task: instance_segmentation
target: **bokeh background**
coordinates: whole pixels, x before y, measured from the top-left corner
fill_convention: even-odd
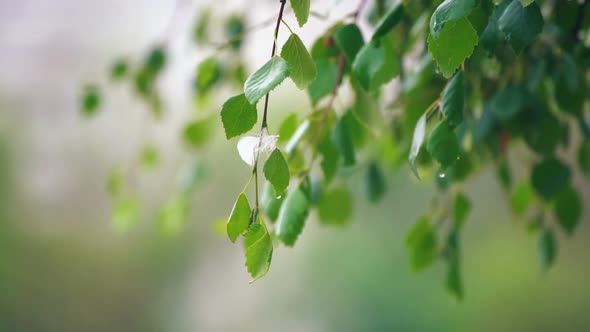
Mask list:
[[[557,264],[544,274],[538,265],[537,238],[527,232],[524,221],[511,216],[506,199],[491,169],[487,169],[467,184],[464,190],[472,196],[473,210],[463,235],[463,272],[466,296],[462,303],[447,294],[444,286],[445,268],[441,262],[420,275],[409,272],[404,237],[412,222],[428,208],[434,189],[431,181],[415,182],[408,167],[387,173],[388,195],[377,205],[369,205],[364,198],[362,175],[355,173],[345,181],[356,194],[353,223],[343,228],[321,228],[312,216],[295,248],[277,248],[269,275],[251,285],[244,265],[243,250],[214,231],[217,220],[226,216],[248,176],[249,168],[239,159],[234,141],[226,142],[219,127],[211,147],[197,153],[185,148],[179,138],[180,129],[193,110],[190,84],[197,61],[210,54],[191,45],[190,30],[199,11],[208,1],[138,0],[0,0],[0,332],[189,331],[590,331],[590,260],[587,247],[590,236],[588,205],[576,233],[568,238],[560,234]],[[171,60],[160,84],[167,116],[155,122],[127,88],[107,84],[101,112],[92,121],[79,116],[78,100],[83,83],[103,79],[112,60],[120,55],[139,57],[163,38],[170,42]],[[158,147],[161,161],[156,170],[137,170],[137,184],[142,203],[142,221],[127,234],[119,234],[110,226],[110,202],[104,182],[111,167],[132,164],[145,140]],[[182,233],[174,237],[161,235],[154,224],[154,208],[175,191],[175,179],[187,161],[202,160],[207,174],[191,202],[189,221]],[[215,0],[215,12],[244,14],[251,25],[275,15],[275,1],[241,1]],[[306,112],[305,95],[288,83],[272,96],[271,123],[276,123],[290,111]],[[272,26],[249,33],[245,49],[251,70],[264,63],[269,52]],[[339,18],[357,5],[355,0],[311,2],[319,13],[333,7],[331,18]],[[309,44],[328,24],[314,19],[299,32]],[[588,204],[588,181],[576,175],[575,184]],[[291,13],[286,21],[295,22]]]

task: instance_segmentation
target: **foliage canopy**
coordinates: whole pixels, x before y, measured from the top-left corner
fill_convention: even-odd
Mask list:
[[[539,253],[542,266],[547,268],[554,262],[557,252],[556,231],[572,235],[582,218],[582,201],[572,178],[576,171],[590,177],[590,129],[587,118],[590,57],[590,2],[539,0],[472,0],[418,1],[358,0],[358,9],[336,21],[308,47],[286,21],[296,21],[300,28],[312,19],[327,19],[314,11],[310,0],[278,0],[274,36],[268,36],[269,60],[261,67],[250,72],[242,62],[242,41],[249,30],[241,16],[228,16],[223,28],[228,42],[217,47],[215,55],[205,58],[197,67],[194,90],[198,103],[205,103],[225,85],[236,93],[220,106],[220,116],[198,115],[181,133],[188,146],[198,149],[208,142],[213,128],[223,127],[228,140],[242,135],[237,149],[252,171],[227,220],[227,234],[233,243],[243,236],[247,269],[254,281],[268,273],[273,251],[278,245],[295,246],[311,212],[317,210],[320,223],[329,227],[346,224],[352,213],[354,197],[342,179],[352,171],[365,172],[367,200],[377,202],[385,195],[387,177],[393,170],[413,171],[416,177],[436,182],[438,196],[408,232],[406,241],[411,269],[418,271],[441,259],[448,265],[446,286],[453,295],[462,298],[460,238],[472,205],[462,185],[484,168],[494,166],[514,214],[529,221],[527,227],[539,237]],[[157,45],[138,64],[121,58],[115,61],[110,72],[114,81],[127,81],[158,118],[162,113],[156,82],[168,63],[166,45]],[[279,131],[271,134],[266,116],[270,110],[269,94],[288,78],[309,95],[309,111],[289,114],[281,124],[271,124]],[[123,174],[114,171],[109,181],[114,202],[113,221],[122,231],[133,224],[138,214],[137,200],[120,185]],[[164,205],[162,223],[186,216],[186,204],[202,173],[199,168],[193,169],[172,202]],[[196,44],[205,48],[211,43],[210,9],[202,9],[192,33]],[[84,115],[95,115],[101,105],[98,85],[86,86],[80,103]],[[353,96],[350,102],[337,102],[344,86],[349,86]],[[281,27],[286,26],[289,36],[284,44],[276,45]],[[514,164],[524,168],[526,175],[517,177],[512,171]],[[259,136],[244,136],[260,122]],[[254,197],[248,197],[247,188],[255,183]],[[363,31],[359,26],[364,19],[372,28]],[[268,181],[259,187],[259,171]],[[511,159],[510,149],[522,151]],[[575,158],[564,158],[574,150]]]

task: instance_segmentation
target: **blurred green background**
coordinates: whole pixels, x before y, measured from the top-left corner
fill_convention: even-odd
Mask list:
[[[459,304],[444,288],[445,267],[440,262],[423,274],[410,273],[403,239],[412,222],[429,206],[434,187],[431,181],[415,182],[408,167],[388,173],[388,195],[377,205],[369,205],[364,197],[362,174],[354,174],[345,182],[356,194],[353,223],[345,228],[320,228],[313,214],[295,248],[276,249],[270,274],[250,285],[242,250],[214,231],[216,221],[226,216],[250,171],[240,160],[233,141],[227,142],[219,131],[211,147],[197,153],[184,149],[177,134],[191,110],[190,82],[196,62],[203,55],[189,45],[191,21],[204,1],[194,1],[174,19],[171,64],[161,82],[167,114],[163,122],[146,120],[146,111],[125,88],[110,87],[101,113],[90,122],[77,114],[79,90],[83,82],[103,76],[114,56],[121,54],[140,55],[161,36],[174,10],[174,1],[158,0],[49,0],[45,1],[5,0],[0,5],[0,250],[0,331],[86,332],[103,331],[470,331],[590,331],[590,262],[587,243],[590,239],[588,210],[573,237],[560,236],[557,264],[542,274],[537,259],[537,238],[526,231],[525,223],[514,218],[490,168],[466,185],[474,206],[463,236],[463,273],[466,296]],[[113,166],[130,164],[146,137],[160,150],[161,163],[156,170],[136,172],[142,203],[142,222],[126,235],[117,234],[109,224],[110,202],[105,190],[105,178]],[[203,161],[207,176],[192,200],[188,226],[176,237],[162,236],[154,224],[154,210],[176,190],[174,180],[187,162]],[[305,95],[289,86],[272,95],[275,110],[269,121],[276,124],[288,111],[305,111],[305,105],[293,108]],[[274,6],[270,1],[223,1],[218,3],[239,13],[247,11],[250,23],[271,17]],[[255,45],[269,38],[271,27],[249,35],[246,51],[253,67],[262,63],[268,50]],[[318,21],[301,29],[308,44],[326,24]],[[576,175],[575,184],[583,193],[585,203],[589,202],[588,181]],[[341,1],[333,18],[353,7],[354,1]]]

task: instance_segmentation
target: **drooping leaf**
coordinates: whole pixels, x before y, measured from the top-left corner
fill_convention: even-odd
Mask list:
[[[310,8],[310,0],[290,0],[290,3],[299,25],[301,28],[307,21],[309,16]]]
[[[215,128],[215,124],[214,117],[208,117],[208,118],[196,120],[186,125],[182,134],[185,142],[190,146],[194,148],[199,148],[205,145],[208,141],[212,135],[213,129]]]
[[[541,232],[539,240],[539,256],[542,269],[546,270],[550,268],[554,262],[557,254],[557,245],[554,234],[550,229],[546,228]]]
[[[406,246],[410,252],[410,256],[409,259],[412,270],[417,272],[427,267],[436,259],[438,255],[437,238],[435,230],[430,223],[430,219],[426,215],[417,220],[408,233],[405,242]]]
[[[316,65],[314,61],[301,40],[296,34],[292,34],[288,39],[284,45],[281,52],[281,57],[290,65],[290,77],[299,89],[304,89],[317,78],[317,72]]]
[[[320,100],[328,95],[333,91],[337,84],[338,76],[338,66],[334,62],[327,60],[316,60],[317,75],[316,79],[308,86],[308,93],[309,93],[312,105],[316,105]]]
[[[518,215],[523,215],[529,207],[532,197],[533,193],[533,189],[527,180],[525,181],[516,186],[516,187],[512,193],[510,199],[512,210]]]
[[[451,77],[456,70],[465,60],[471,56],[478,42],[478,38],[477,33],[467,18],[463,18],[456,20],[447,22],[436,39],[431,33],[428,38],[428,48],[443,76],[447,78]]]
[[[273,246],[271,238],[264,224],[260,220],[253,224],[252,224],[245,235],[245,244],[246,266],[248,271],[252,277],[251,283],[265,275],[266,275],[269,269],[272,258],[273,250]]]
[[[283,155],[279,149],[275,149],[271,154],[267,160],[264,166],[263,171],[266,178],[272,185],[274,189],[277,196],[281,196],[289,185],[290,176],[289,171],[289,167]]]
[[[336,174],[338,170],[340,155],[339,151],[329,135],[325,135],[318,147],[320,155],[321,153],[322,159],[320,165],[323,173],[326,184],[330,183]]]
[[[201,62],[197,67],[197,76],[195,82],[195,88],[197,92],[202,95],[210,91],[211,88],[218,82],[221,77],[221,65],[218,60],[214,57],[209,57]]]
[[[372,37],[372,41],[376,41],[382,37],[386,35],[400,22],[404,15],[404,11],[403,4],[400,2],[389,10],[377,25]]]
[[[364,44],[364,40],[361,32],[359,28],[356,24],[352,23],[347,25],[346,25],[336,31],[334,35],[334,39],[339,48],[341,49],[345,56],[348,62],[352,63],[354,60],[357,54]]]
[[[221,112],[221,119],[225,130],[226,138],[229,139],[247,132],[256,124],[257,118],[257,111],[256,106],[250,104],[244,93],[230,98],[223,104]]]
[[[448,263],[448,269],[446,282],[447,290],[454,296],[459,300],[461,300],[463,296],[463,287],[460,268],[460,257],[459,234],[457,229],[453,229],[450,233],[447,240],[447,251],[446,256]]]
[[[241,48],[243,36],[245,30],[245,26],[244,17],[237,15],[231,15],[224,23],[224,31],[226,38],[230,41],[230,45],[233,50],[238,50]]]
[[[365,185],[368,199],[371,202],[378,202],[382,198],[386,191],[386,180],[383,174],[381,169],[376,162],[372,162],[367,169],[365,181]]]
[[[554,208],[559,224],[568,235],[572,235],[576,227],[580,221],[582,214],[582,202],[578,194],[573,187],[570,186],[559,193],[556,198]]]
[[[241,234],[247,229],[250,222],[252,212],[247,198],[245,194],[241,193],[235,203],[233,207],[229,218],[227,222],[227,234],[229,238],[232,242],[235,242],[240,234]]]
[[[518,1],[513,0],[504,11],[498,22],[499,29],[503,32],[508,42],[514,51],[519,54],[543,31],[544,21],[539,7],[535,2],[525,7]]]
[[[422,115],[418,121],[414,130],[413,135],[412,143],[409,157],[410,165],[413,172],[418,179],[420,179],[420,177],[417,170],[416,159],[422,146],[423,145],[426,133],[426,116]]]
[[[443,120],[433,129],[428,138],[427,149],[431,156],[441,164],[442,168],[446,168],[456,162],[457,158],[459,157],[460,149],[459,143],[457,137],[446,120]]]
[[[437,39],[445,26],[448,22],[461,19],[467,17],[478,4],[478,0],[446,0],[437,7],[432,16],[430,22],[430,33],[434,35]]]
[[[261,210],[273,223],[277,220],[282,203],[284,199],[284,195],[277,199],[275,192],[270,183],[266,183],[263,190],[260,205]]]
[[[144,66],[151,76],[154,76],[160,73],[164,68],[167,62],[167,58],[166,51],[163,46],[156,46],[149,52],[144,61]]]
[[[551,200],[565,188],[568,186],[571,175],[569,168],[563,163],[554,157],[550,157],[537,164],[533,168],[531,178],[531,184],[540,196],[546,200]]]
[[[101,102],[100,92],[97,86],[93,85],[87,85],[84,89],[80,102],[81,106],[81,111],[83,115],[89,117],[95,115],[99,109]]]
[[[288,193],[280,209],[276,227],[276,233],[278,238],[286,245],[292,247],[301,233],[309,212],[309,203],[307,197],[301,188],[297,187],[293,191]]]
[[[274,56],[266,63],[246,80],[244,87],[245,95],[250,103],[250,104],[255,105],[259,100],[282,82],[285,78],[289,76],[290,70],[289,64],[284,59],[279,56]]]
[[[299,123],[298,114],[296,113],[291,113],[282,121],[279,127],[278,134],[279,135],[278,142],[281,143],[286,143],[295,133],[297,129]]]
[[[385,84],[389,82],[399,74],[401,70],[401,58],[395,49],[394,44],[391,39],[387,38],[382,38],[379,42],[383,51],[384,63],[373,77],[370,84],[371,90],[372,92],[376,92],[378,88]]]
[[[495,7],[494,13],[492,15],[489,19],[486,27],[482,33],[480,37],[480,42],[483,47],[486,51],[490,53],[494,52],[497,46],[501,42],[505,40],[504,35],[498,26],[498,22],[504,11],[512,1],[503,1]]]
[[[523,111],[529,105],[531,98],[530,94],[524,87],[520,86],[511,85],[499,91],[490,99],[489,103],[491,111],[495,114],[496,118],[502,121],[509,121]]]
[[[118,81],[124,78],[127,74],[129,70],[129,66],[127,60],[122,58],[120,58],[115,61],[111,66],[111,79],[117,81]]]
[[[366,43],[358,53],[353,63],[352,68],[354,74],[357,78],[364,89],[368,91],[371,87],[371,83],[374,79],[385,63],[384,51],[383,48],[375,43]]]
[[[346,223],[352,215],[352,197],[349,190],[343,186],[339,186],[322,193],[321,197],[318,203],[318,211],[320,219],[320,223],[326,225],[342,225]]]
[[[443,92],[442,99],[442,109],[447,118],[449,125],[454,128],[461,124],[463,120],[463,109],[465,100],[463,72],[459,70],[450,81]]]
[[[471,203],[468,197],[461,193],[458,193],[455,197],[453,208],[453,221],[454,227],[458,230],[460,230],[466,221],[468,216],[471,209]]]
[[[356,159],[354,145],[352,139],[350,127],[344,115],[337,122],[333,132],[332,139],[342,159],[344,166],[352,166],[356,163]]]

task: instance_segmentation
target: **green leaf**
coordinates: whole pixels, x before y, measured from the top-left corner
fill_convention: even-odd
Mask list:
[[[349,191],[345,187],[339,186],[327,191],[323,192],[318,203],[318,211],[320,219],[320,223],[326,225],[343,225],[349,220],[352,215],[352,197]]]
[[[309,16],[310,8],[310,0],[290,0],[290,3],[299,25],[301,28],[307,21]]]
[[[400,22],[404,15],[404,11],[403,4],[400,2],[389,10],[389,11],[381,20],[377,25],[372,37],[372,41],[376,41],[382,37],[386,35]]]
[[[350,128],[345,116],[342,116],[337,122],[332,135],[332,139],[335,146],[338,150],[342,159],[344,166],[353,166],[356,162],[355,152],[351,134]]]
[[[117,59],[111,66],[111,79],[115,80],[116,81],[123,79],[127,74],[129,70],[129,66],[126,60],[124,59]]]
[[[116,231],[120,233],[125,233],[134,225],[139,221],[139,203],[137,199],[133,197],[125,197],[117,199],[115,202],[114,200],[111,216],[111,223]]]
[[[578,151],[578,165],[583,174],[590,178],[590,140],[586,139],[581,144]]]
[[[352,23],[344,26],[335,32],[334,39],[339,48],[342,50],[348,62],[351,63],[353,62],[357,54],[364,44],[364,40],[361,32],[359,28],[356,24]]]
[[[241,48],[245,27],[244,18],[238,15],[231,15],[224,23],[224,32],[227,39],[231,41],[230,44],[233,50],[238,50]]]
[[[458,193],[455,197],[453,209],[453,221],[454,227],[458,230],[460,230],[466,221],[469,213],[471,209],[471,203],[468,197],[461,193]]]
[[[124,178],[123,173],[121,169],[116,167],[109,171],[106,184],[106,189],[110,196],[114,197],[118,195],[121,191],[123,187],[124,183]]]
[[[198,93],[201,94],[207,93],[219,80],[221,77],[221,65],[215,57],[209,57],[201,62],[197,67],[197,76],[195,82],[195,87]]]
[[[474,8],[468,17],[469,21],[477,32],[478,36],[481,37],[488,24],[496,6],[492,0],[478,0],[479,5]]]
[[[549,157],[533,167],[531,178],[531,184],[538,194],[546,200],[551,200],[565,188],[568,186],[571,176],[569,168],[559,160],[553,157]]]
[[[523,7],[519,1],[513,0],[503,13],[498,22],[499,29],[504,33],[507,41],[515,52],[515,53],[519,54],[543,31],[544,21],[539,7],[535,2],[526,7]]]
[[[151,77],[158,75],[162,71],[166,64],[167,60],[165,49],[159,46],[155,47],[150,51],[145,59],[144,66]]]
[[[536,1],[534,0],[519,0],[523,7],[527,7],[528,6],[534,2]]]
[[[302,190],[298,187],[287,195],[281,207],[277,221],[276,230],[277,237],[286,245],[292,247],[302,231],[304,224],[309,212],[309,204],[308,199]]]
[[[447,253],[448,269],[446,282],[447,290],[454,296],[459,300],[461,300],[463,296],[463,287],[460,268],[460,256],[459,235],[457,229],[453,229],[450,233],[447,240]]]
[[[266,275],[270,267],[273,251],[273,246],[271,238],[265,226],[262,222],[258,221],[250,226],[247,233],[245,235],[245,246],[246,264],[247,270],[252,277],[251,283],[265,275]]]
[[[443,76],[447,78],[451,77],[456,70],[465,60],[471,56],[478,42],[478,37],[475,30],[467,18],[464,18],[447,22],[436,38],[431,34],[428,37],[428,48]]]
[[[282,121],[279,127],[278,134],[279,135],[278,142],[281,143],[286,143],[293,136],[297,129],[299,123],[298,114],[296,113],[291,113]]]
[[[532,98],[529,92],[522,86],[510,85],[499,91],[493,96],[489,102],[490,108],[499,120],[504,121],[509,121],[520,113],[525,110]]]
[[[225,130],[226,138],[229,139],[247,132],[256,124],[257,118],[257,111],[256,106],[250,104],[244,93],[230,98],[222,105],[221,115],[221,119]]]
[[[338,74],[338,68],[336,64],[328,60],[320,60],[316,61],[316,65],[318,73],[316,79],[309,85],[308,90],[312,104],[312,105],[316,105],[322,98],[328,95],[333,91],[337,84]]]
[[[539,255],[542,269],[546,270],[551,267],[555,260],[557,253],[557,244],[553,232],[549,229],[544,229],[540,235],[539,242]]]
[[[287,188],[289,184],[290,177],[288,164],[280,150],[277,147],[271,154],[267,160],[264,166],[263,171],[266,178],[272,185],[274,189],[277,196],[281,196]]]
[[[301,40],[296,34],[292,34],[288,39],[284,45],[281,52],[281,57],[290,65],[290,77],[299,89],[304,89],[317,78],[317,72],[316,65],[314,61]]]
[[[383,51],[384,63],[375,75],[371,81],[371,91],[377,91],[375,90],[384,84],[389,82],[400,73],[401,69],[401,60],[399,55],[394,48],[395,47],[391,39],[386,38],[382,38],[379,42]]]
[[[235,203],[233,207],[229,218],[227,222],[227,234],[230,240],[235,243],[239,235],[243,233],[247,229],[250,222],[252,212],[247,198],[245,194],[241,193]]]
[[[340,155],[339,151],[329,135],[325,135],[318,147],[320,155],[321,153],[322,158],[320,166],[324,175],[324,179],[326,184],[330,183],[336,174],[338,170]]]
[[[84,89],[80,102],[81,106],[81,111],[83,115],[89,117],[94,115],[98,112],[101,102],[100,92],[97,86],[91,85],[87,85]]]
[[[277,220],[279,213],[284,197],[277,198],[273,188],[271,184],[267,182],[264,187],[261,199],[261,209],[264,214],[273,222]]]
[[[430,22],[430,32],[437,38],[438,38],[445,25],[449,22],[465,18],[470,14],[473,9],[477,6],[478,2],[477,0],[446,0],[437,7],[432,16]]]
[[[425,216],[419,218],[410,230],[407,235],[405,243],[410,252],[410,266],[413,271],[417,272],[429,266],[438,257],[437,238],[435,230],[431,225],[429,218]]]
[[[352,66],[352,70],[361,85],[365,90],[369,90],[371,87],[371,83],[377,74],[381,69],[385,63],[384,52],[383,48],[379,45],[375,43],[366,43],[361,49],[355,59]]]
[[[455,134],[450,127],[447,121],[443,120],[433,129],[428,138],[427,147],[428,152],[440,163],[443,168],[446,168],[456,162],[457,158],[459,157],[460,149],[459,143]]]
[[[512,193],[510,199],[512,210],[518,215],[523,215],[529,207],[533,194],[533,189],[527,180],[525,181],[516,186],[516,187]]]
[[[386,180],[383,174],[381,169],[376,162],[371,162],[367,170],[365,184],[368,200],[373,203],[377,202],[382,198],[386,191]]]
[[[496,6],[494,12],[488,21],[488,24],[481,35],[480,42],[483,47],[487,52],[492,53],[494,52],[498,44],[504,40],[504,35],[500,29],[499,30],[498,22],[504,11],[507,8],[511,1],[504,1]]]
[[[148,144],[143,147],[140,154],[140,162],[143,167],[147,169],[152,169],[156,168],[159,163],[160,160],[158,151],[156,147],[150,144]]]
[[[279,56],[273,56],[270,60],[248,78],[244,85],[245,94],[250,104],[254,105],[264,96],[280,84],[285,78],[289,76],[290,70],[289,64],[284,59]]]
[[[203,146],[209,139],[212,135],[212,130],[216,127],[214,122],[215,117],[212,116],[207,118],[194,121],[190,123],[184,128],[183,135],[184,141],[192,147],[199,148]]]
[[[186,223],[187,219],[188,207],[187,196],[183,195],[175,195],[167,200],[158,212],[157,222],[160,232],[165,235],[172,236],[179,234],[183,227]]]
[[[414,129],[412,143],[409,158],[410,165],[413,172],[418,179],[420,179],[417,168],[416,162],[416,158],[417,158],[424,141],[426,132],[426,115],[422,115],[418,121]]]
[[[559,223],[562,228],[567,234],[571,235],[580,221],[582,214],[582,202],[577,192],[570,186],[569,187],[560,192],[556,197],[554,209]]]
[[[454,76],[447,85],[442,96],[442,109],[447,118],[449,125],[453,128],[461,124],[463,120],[463,113],[465,98],[465,91],[463,72],[459,71]]]

